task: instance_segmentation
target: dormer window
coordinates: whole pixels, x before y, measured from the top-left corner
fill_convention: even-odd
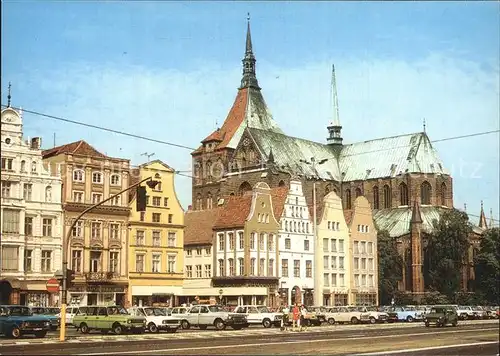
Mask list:
[[[112,174],[110,178],[110,184],[113,185],[120,185],[120,175],[118,174]]]
[[[83,170],[74,170],[73,173],[73,180],[79,182],[83,182],[84,180],[84,174]]]
[[[92,175],[92,183],[98,184],[102,184],[102,173],[100,172],[93,172]]]

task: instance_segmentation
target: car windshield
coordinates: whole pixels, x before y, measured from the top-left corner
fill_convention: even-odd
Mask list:
[[[124,308],[120,307],[108,307],[107,310],[107,314],[110,315],[119,315],[117,314],[124,315],[128,315],[128,313]]]
[[[162,309],[158,308],[145,308],[144,311],[147,316],[166,316],[166,314]]]
[[[207,307],[209,308],[210,312],[223,312],[225,311],[223,307],[222,306],[215,305]]]
[[[431,313],[445,313],[445,309],[443,308],[431,308]]]
[[[31,316],[32,314],[31,310],[27,307],[19,306],[11,306],[6,308],[8,311],[9,315],[20,316]]]
[[[259,309],[257,310],[261,313],[268,313],[270,312],[266,306],[260,306],[256,308]]]

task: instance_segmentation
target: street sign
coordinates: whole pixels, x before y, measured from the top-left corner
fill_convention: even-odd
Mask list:
[[[49,293],[59,293],[60,285],[59,287],[59,282],[57,279],[53,278],[52,278],[48,280],[46,284],[46,288]]]

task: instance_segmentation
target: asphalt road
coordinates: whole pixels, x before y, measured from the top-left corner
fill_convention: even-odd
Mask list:
[[[365,328],[312,328],[304,332],[280,331],[276,329],[258,330],[247,330],[227,332],[209,332],[203,333],[150,335],[155,339],[148,339],[147,334],[124,340],[111,338],[71,343],[65,343],[14,345],[7,345],[0,347],[0,355],[103,355],[107,354],[120,355],[187,355],[191,354],[216,355],[242,354],[247,355],[269,354],[284,355],[296,354],[305,355],[386,355],[496,355],[498,351],[499,330],[498,323],[476,323],[474,324],[463,324],[458,327],[434,328],[427,328],[420,324],[413,327],[397,326],[390,327],[380,326],[372,326]]]

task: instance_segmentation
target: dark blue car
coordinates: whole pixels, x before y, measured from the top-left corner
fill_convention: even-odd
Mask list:
[[[47,317],[33,315],[29,307],[16,305],[2,305],[0,308],[0,334],[3,334],[8,337],[19,338],[24,335],[29,334],[35,335],[38,338],[44,338],[50,328],[50,322]]]

